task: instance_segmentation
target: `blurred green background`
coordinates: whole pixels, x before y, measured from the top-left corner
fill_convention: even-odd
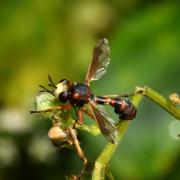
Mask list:
[[[82,163],[73,151],[65,149],[59,152],[52,145],[47,135],[48,130],[51,126],[51,122],[42,119],[38,116],[30,115],[29,111],[34,108],[33,103],[39,89],[38,84],[48,84],[47,76],[49,73],[56,82],[65,77],[73,81],[83,81],[89,64],[94,46],[101,38],[105,37],[109,39],[111,50],[111,62],[107,72],[102,79],[91,84],[94,94],[120,94],[132,92],[136,85],[147,85],[166,96],[173,92],[180,92],[180,84],[179,80],[180,68],[180,4],[178,0],[151,0],[146,1],[140,0],[102,0],[92,1],[50,0],[8,0],[0,2],[0,104],[0,179],[49,179],[54,180],[65,179],[65,175],[78,173],[81,168]],[[110,163],[110,169],[115,179],[180,179],[180,141],[172,138],[169,134],[169,124],[175,119],[162,109],[144,97],[139,107],[137,117],[131,124],[118,150],[113,157]],[[86,155],[91,161],[95,160],[107,142],[102,136],[95,137],[85,132],[79,132],[79,138]],[[112,110],[110,112],[113,117],[117,119]]]

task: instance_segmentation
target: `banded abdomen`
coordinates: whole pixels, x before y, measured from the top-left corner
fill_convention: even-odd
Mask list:
[[[130,120],[135,118],[136,114],[137,111],[135,107],[128,99],[114,98],[107,97],[101,96],[95,96],[94,99],[97,104],[105,105],[109,105],[113,107],[114,107],[114,112],[118,114],[120,119],[126,120]]]

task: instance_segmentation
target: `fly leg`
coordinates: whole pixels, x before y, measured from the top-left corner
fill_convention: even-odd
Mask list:
[[[76,124],[77,123],[80,125],[84,124],[83,123],[83,113],[82,108],[76,108],[74,105],[74,108],[76,113],[77,119],[74,124],[73,127],[74,129]]]
[[[68,110],[72,108],[73,107],[69,104],[70,105],[64,105],[52,107],[44,110],[35,110],[29,112],[31,113],[39,113],[46,112],[50,112],[54,110]]]
[[[81,126],[83,122],[83,112],[84,112],[91,118],[95,120],[96,120],[93,114],[92,115],[92,111],[91,113],[87,108],[83,107],[81,108],[77,109],[79,110],[75,109],[78,120],[78,122]],[[73,126],[74,129],[77,122],[75,122]]]
[[[83,112],[84,112],[90,117],[95,120],[94,115],[86,108],[84,107],[82,108]]]
[[[83,112],[81,108],[78,108],[77,112],[78,116],[78,122],[81,126],[83,123]]]
[[[76,150],[78,155],[83,162],[84,166],[85,165],[87,164],[87,160],[80,146],[79,142],[77,138],[77,136],[74,129],[70,127],[69,126],[68,130],[73,144]]]
[[[77,136],[74,129],[70,127],[68,129],[70,137],[72,141],[72,143],[74,146],[79,157],[83,162],[83,167],[78,177],[78,179],[82,179],[82,177],[84,173],[84,171],[88,161],[87,160],[84,154],[84,153],[81,148],[79,142],[77,138]]]

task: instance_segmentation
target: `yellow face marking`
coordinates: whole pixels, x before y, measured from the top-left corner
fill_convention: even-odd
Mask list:
[[[68,86],[62,82],[56,85],[56,87],[57,87],[54,92],[55,95],[58,99],[59,94],[63,92],[68,90]]]

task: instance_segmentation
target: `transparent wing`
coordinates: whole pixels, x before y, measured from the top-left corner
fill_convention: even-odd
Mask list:
[[[104,95],[101,97],[110,98],[121,98],[119,99],[123,98],[130,97],[135,95],[134,91],[133,93],[126,94],[112,95]]]
[[[109,141],[114,144],[116,141],[115,137],[116,137],[117,130],[115,124],[114,126],[114,122],[104,109],[104,108],[101,107],[96,105],[92,100],[89,104],[91,110],[95,119],[97,122],[102,133],[108,141]]]
[[[108,41],[105,37],[104,39],[101,39],[94,49],[93,54],[93,55],[88,71],[86,75],[85,81],[88,85],[90,82],[90,81],[97,80],[106,72],[108,64],[109,64],[110,60],[110,50]]]

